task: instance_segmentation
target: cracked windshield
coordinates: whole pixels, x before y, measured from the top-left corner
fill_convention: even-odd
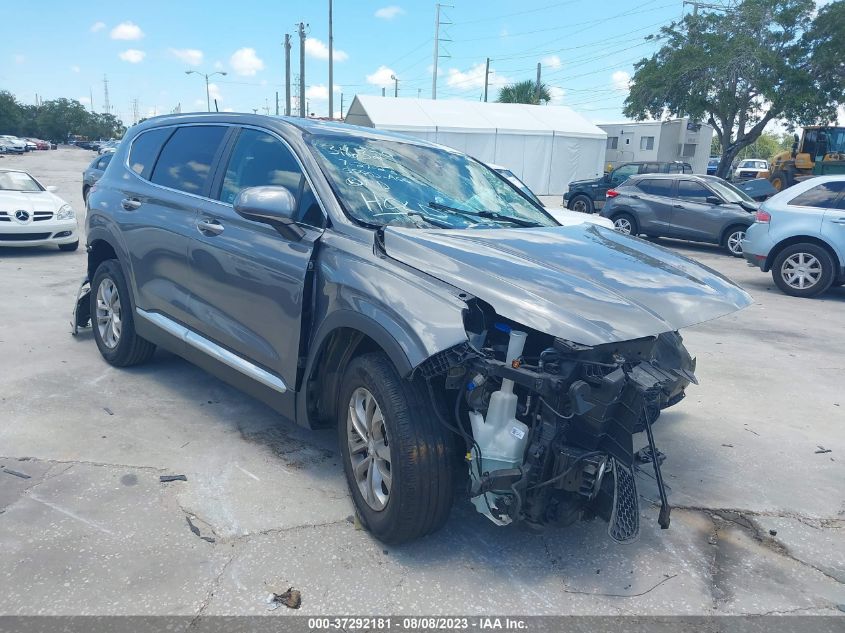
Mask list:
[[[345,204],[347,213],[357,220],[370,225],[386,225],[427,228],[433,227],[454,229],[477,228],[558,226],[557,222],[523,196],[490,169],[467,156],[440,149],[399,142],[363,139],[352,141],[318,137],[310,142],[315,155]]]

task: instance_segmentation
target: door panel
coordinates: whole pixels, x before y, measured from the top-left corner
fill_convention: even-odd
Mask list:
[[[199,210],[189,253],[193,276],[191,307],[196,319],[196,329],[205,336],[241,356],[279,375],[291,389],[295,387],[303,306],[307,298],[306,283],[314,242],[321,234],[321,229],[302,225],[307,235],[298,241],[289,241],[269,225],[245,219],[234,211],[232,203],[242,188],[265,185],[284,186],[294,194],[298,204],[305,206],[303,215],[321,218],[318,205],[315,213],[313,196],[302,196],[304,179],[298,162],[290,150],[280,139],[266,132],[247,128],[241,130],[217,184],[220,201],[206,200]]]
[[[711,241],[718,240],[718,227],[721,223],[719,205],[714,205],[706,202],[706,197],[715,195],[711,190],[696,181],[686,180],[679,180],[677,186],[677,193],[673,201],[671,227],[672,235],[686,239],[701,241]]]
[[[839,194],[838,198],[831,206],[826,209],[822,223],[821,233],[828,243],[832,245],[842,266],[845,267],[845,181],[835,181],[827,183],[827,187],[833,191],[839,190]]]
[[[655,237],[667,235],[671,225],[673,201],[673,181],[668,179],[642,179],[637,182],[636,188],[641,201],[641,205],[647,208],[646,212],[637,214],[642,232]]]

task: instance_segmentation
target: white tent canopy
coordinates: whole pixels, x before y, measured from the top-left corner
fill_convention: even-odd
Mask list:
[[[359,95],[354,98],[345,118],[346,123],[399,132],[448,146],[473,156],[481,161],[507,167],[522,180],[538,195],[561,195],[572,180],[601,176],[605,155],[606,133],[566,106],[543,106],[450,100],[409,99]]]

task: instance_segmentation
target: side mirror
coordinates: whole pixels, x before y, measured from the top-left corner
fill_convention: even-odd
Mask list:
[[[49,192],[53,193],[57,191],[58,189],[58,187],[57,186],[49,185],[50,186],[46,186],[46,190]]]
[[[706,196],[706,203],[714,205],[721,205],[723,201],[722,200],[722,199],[716,196]]]
[[[306,233],[296,224],[295,215],[297,211],[295,198],[286,187],[278,186],[259,186],[244,189],[239,192],[233,204],[234,209],[238,214],[246,219],[271,225],[285,237],[289,239],[300,240]]]

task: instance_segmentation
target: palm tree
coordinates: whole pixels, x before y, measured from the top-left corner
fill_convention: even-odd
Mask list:
[[[538,91],[536,82],[530,80],[526,80],[505,86],[500,90],[497,101],[501,103],[518,103],[538,105],[551,99],[548,88],[544,83],[540,83]]]

